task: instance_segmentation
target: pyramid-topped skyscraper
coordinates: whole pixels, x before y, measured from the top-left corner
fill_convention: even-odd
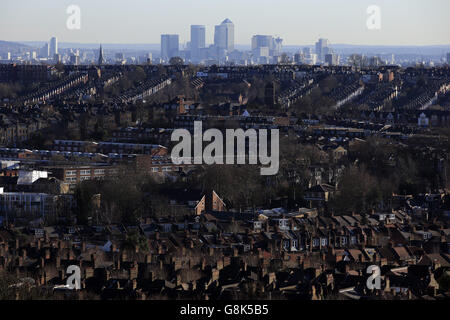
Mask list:
[[[233,51],[234,49],[234,26],[233,22],[229,19],[225,19],[221,24],[215,27],[214,43],[215,47],[219,50],[225,50],[229,52]]]

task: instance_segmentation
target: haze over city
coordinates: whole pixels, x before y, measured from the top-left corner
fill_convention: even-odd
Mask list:
[[[288,314],[311,314],[332,320],[368,302],[368,313],[380,312],[379,318],[402,319],[415,307],[437,314],[435,302],[450,301],[450,0],[80,0],[3,0],[0,11],[0,300],[34,300],[34,307],[26,308],[4,303],[16,317],[24,311],[60,317],[73,307],[62,302],[77,301],[77,313],[94,315],[79,308],[84,301],[115,301],[97,309],[103,319],[108,311],[120,320],[119,311],[127,318],[151,310],[154,319],[159,310],[165,319],[282,319]],[[374,300],[415,300],[419,302],[398,308],[374,308]],[[309,301],[333,302],[331,308],[318,308]],[[59,300],[56,304],[35,307],[37,300]]]
[[[190,25],[199,24],[206,26],[206,43],[213,43],[214,27],[227,17],[236,25],[235,44],[249,45],[254,34],[271,34],[280,36],[284,41],[284,45],[301,45],[314,43],[320,37],[332,39],[332,43],[368,45],[442,45],[450,43],[448,33],[450,25],[447,15],[450,10],[450,2],[446,0],[438,0],[424,1],[420,0],[376,1],[359,0],[339,1],[328,0],[312,1],[283,0],[211,1],[196,0],[186,1],[181,0],[123,1],[89,1],[85,0],[69,1],[59,1],[43,0],[37,6],[35,1],[24,0],[3,3],[0,15],[0,39],[10,41],[46,41],[50,35],[58,36],[59,41],[87,43],[159,43],[161,34],[170,33],[179,34],[181,44],[189,41]],[[66,28],[67,7],[73,4],[81,8],[81,30],[70,30]],[[378,5],[381,9],[381,30],[370,30],[365,26],[369,15],[365,12],[370,5]]]

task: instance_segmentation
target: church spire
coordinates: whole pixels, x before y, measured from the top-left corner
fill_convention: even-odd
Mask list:
[[[98,65],[101,65],[105,63],[105,61],[103,55],[103,51],[102,46],[100,43],[99,56],[98,61]]]

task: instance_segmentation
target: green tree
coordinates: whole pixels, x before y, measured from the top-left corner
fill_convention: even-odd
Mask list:
[[[182,58],[180,57],[173,57],[169,60],[169,64],[172,65],[179,66],[184,64],[184,62]]]

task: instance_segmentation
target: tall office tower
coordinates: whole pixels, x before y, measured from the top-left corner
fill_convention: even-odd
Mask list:
[[[55,63],[60,63],[62,62],[62,58],[61,54],[55,54],[53,58]]]
[[[294,63],[297,64],[303,64],[305,61],[305,54],[303,52],[299,52],[294,55]]]
[[[179,55],[179,35],[175,35],[163,34],[165,35],[161,35],[161,58],[165,60],[168,60]]]
[[[270,49],[268,50],[272,50],[274,45],[274,43],[273,36],[267,35],[256,35],[252,37],[252,50],[254,50],[259,48],[266,47]]]
[[[316,50],[316,54],[318,55],[318,59],[321,61],[323,61],[325,57],[326,54],[330,53],[329,43],[328,39],[324,39],[322,38],[315,44]]]
[[[46,44],[42,47],[40,55],[41,57],[46,58],[50,57],[50,48],[48,43],[44,43]]]
[[[58,55],[58,42],[56,37],[52,37],[50,41],[50,47],[49,49],[50,53],[50,57],[54,57],[57,53]]]
[[[268,35],[256,35],[252,37],[252,52],[255,57],[259,59],[262,58],[268,58],[271,56],[271,52],[273,51],[274,44],[273,37]]]
[[[152,64],[153,59],[153,55],[150,51],[146,56],[146,60],[147,64]]]
[[[125,60],[125,57],[123,53],[115,53],[115,60],[117,61],[121,61]]]
[[[11,53],[9,52],[7,52],[6,60],[11,60]]]
[[[450,53],[447,53],[447,64],[450,64]]]
[[[280,56],[282,49],[282,38],[275,38],[269,35],[256,35],[252,37],[252,50],[254,55],[258,57],[263,56]],[[267,55],[262,55],[261,52],[267,53]]]
[[[191,39],[190,43],[191,55],[191,59],[194,61],[200,61],[202,57],[201,56],[201,52],[206,46],[206,30],[205,26],[201,25],[192,25],[191,28]]]
[[[219,52],[224,51],[224,50],[230,52],[234,50],[234,29],[235,31],[234,25],[229,19],[225,19],[220,25],[216,26],[215,25],[214,44],[216,48]]]
[[[272,54],[274,56],[281,56],[282,52],[282,45],[283,39],[282,39],[278,37],[273,39],[274,46]]]
[[[102,65],[106,62],[105,61],[103,50],[101,44],[99,50],[98,65]]]
[[[330,66],[334,66],[339,65],[339,62],[340,58],[338,54],[332,53],[330,53],[325,55],[325,62]]]

